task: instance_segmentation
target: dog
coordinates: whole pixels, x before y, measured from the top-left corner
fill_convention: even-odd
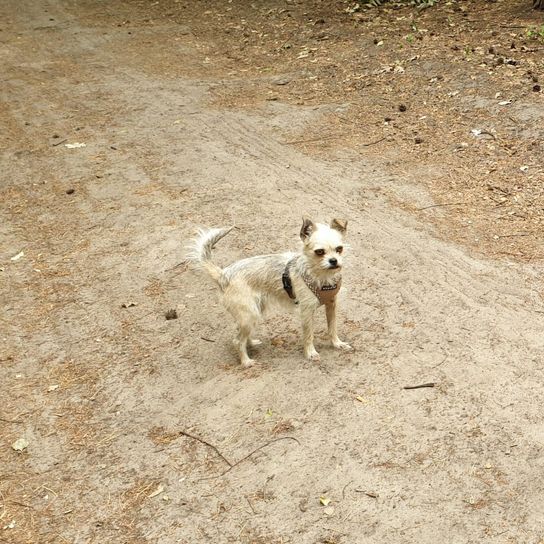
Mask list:
[[[318,307],[325,305],[329,339],[333,347],[343,350],[352,350],[351,346],[338,338],[336,313],[337,305],[336,296],[341,286],[344,252],[344,239],[348,221],[333,219],[329,225],[314,222],[304,216],[300,236],[303,246],[299,253],[288,252],[280,254],[261,255],[240,260],[222,269],[211,261],[211,256],[215,245],[235,227],[200,230],[197,237],[193,240],[186,260],[205,270],[218,285],[222,293],[223,303],[237,323],[238,333],[234,342],[239,352],[241,365],[251,367],[255,361],[248,356],[248,347],[262,343],[251,336],[264,311],[275,302],[285,307],[298,309],[301,315],[304,356],[311,361],[319,361],[320,357],[314,346],[314,315]]]

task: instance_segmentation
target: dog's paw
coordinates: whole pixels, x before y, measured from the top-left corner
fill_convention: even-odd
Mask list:
[[[313,350],[306,353],[305,356],[308,361],[315,362],[319,362],[320,360],[320,356],[318,352],[314,349]]]
[[[353,351],[353,347],[349,344],[345,342],[341,341],[335,341],[337,342],[333,342],[333,347],[337,349],[339,349],[343,351]]]
[[[255,347],[262,345],[262,341],[259,339],[251,339],[249,342],[250,346]]]
[[[248,359],[241,361],[242,366],[245,368],[249,368],[255,365],[256,361],[253,359],[248,358]]]

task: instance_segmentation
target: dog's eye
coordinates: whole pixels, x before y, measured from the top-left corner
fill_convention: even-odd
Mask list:
[[[316,249],[314,253],[319,256],[323,256],[325,254],[325,250],[323,249]]]
[[[343,247],[342,246],[338,246],[336,249],[336,252],[340,254],[342,253],[343,249]]]

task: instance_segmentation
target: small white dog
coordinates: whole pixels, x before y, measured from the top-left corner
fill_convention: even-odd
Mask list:
[[[292,308],[299,308],[302,322],[304,353],[306,358],[313,361],[319,361],[319,355],[314,346],[314,313],[319,306],[325,305],[329,337],[333,347],[344,350],[352,350],[351,346],[338,338],[336,319],[336,295],[341,285],[341,272],[343,264],[343,239],[347,225],[346,221],[333,219],[329,226],[304,218],[300,234],[303,244],[301,253],[286,253],[256,256],[238,261],[223,269],[211,262],[211,252],[217,242],[230,232],[234,227],[202,230],[194,241],[187,259],[203,268],[218,284],[222,292],[224,305],[237,321],[238,334],[234,344],[238,347],[242,366],[249,368],[254,362],[247,353],[248,345],[259,345],[260,341],[252,339],[251,335],[262,314],[271,302],[275,301]]]

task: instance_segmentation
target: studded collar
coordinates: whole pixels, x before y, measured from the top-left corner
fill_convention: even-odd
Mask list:
[[[305,284],[316,297],[321,305],[325,304],[326,305],[332,303],[341,287],[342,280],[340,276],[334,285],[319,285],[313,281],[311,277],[306,274],[302,274],[302,278]],[[294,291],[290,274],[290,269],[295,259],[291,259],[287,264],[282,275],[283,286],[289,297],[297,304],[299,304]]]

